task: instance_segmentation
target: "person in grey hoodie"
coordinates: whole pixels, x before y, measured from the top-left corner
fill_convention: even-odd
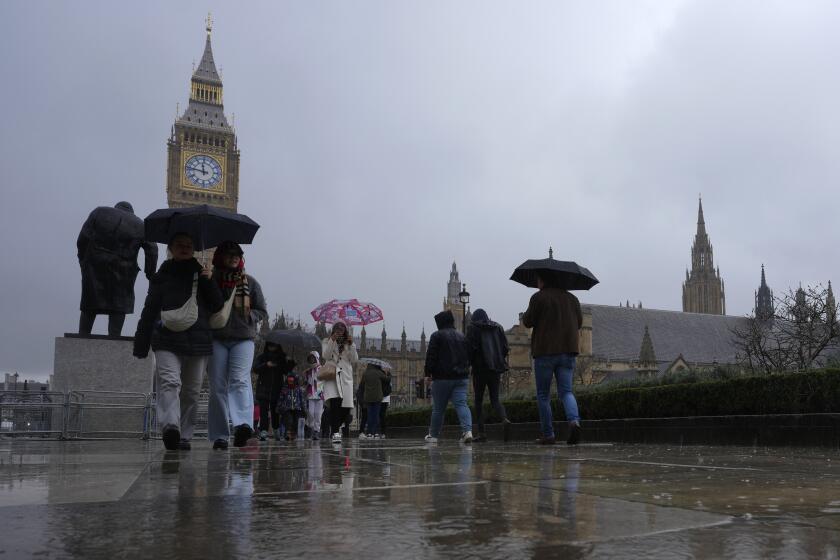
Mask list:
[[[252,435],[253,404],[254,398],[251,385],[250,372],[253,361],[258,324],[267,318],[266,305],[259,283],[251,276],[245,273],[242,247],[233,242],[225,241],[216,248],[213,259],[214,270],[213,279],[218,285],[226,302],[233,298],[227,323],[213,332],[213,352],[209,366],[208,439],[213,442],[213,449],[227,449],[231,423],[234,427],[234,446],[242,447]]]

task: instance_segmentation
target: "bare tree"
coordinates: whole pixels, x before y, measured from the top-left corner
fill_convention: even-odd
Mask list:
[[[772,317],[758,317],[751,315],[745,325],[732,330],[741,363],[749,371],[767,373],[786,371],[803,371],[826,365],[828,352],[840,346],[840,327],[837,322],[838,310],[830,285],[826,288],[820,285],[814,287],[791,289],[781,297],[775,298],[775,310]]]

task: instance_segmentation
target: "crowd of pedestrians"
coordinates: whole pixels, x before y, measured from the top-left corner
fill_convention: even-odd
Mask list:
[[[156,360],[157,420],[166,449],[190,450],[197,405],[205,369],[209,375],[208,437],[214,449],[227,449],[232,434],[234,447],[241,447],[255,435],[262,441],[330,438],[336,444],[348,436],[355,403],[361,407],[359,439],[383,439],[391,391],[390,364],[374,359],[359,360],[350,325],[338,320],[321,344],[321,352],[313,351],[298,365],[280,344],[267,342],[262,352],[254,359],[258,325],[267,318],[265,300],[258,280],[246,273],[243,249],[229,240],[216,248],[210,269],[195,259],[192,239],[187,234],[175,234],[167,245],[171,256],[152,277],[135,336],[134,355],[144,359],[152,349]],[[435,315],[437,330],[430,336],[425,365],[426,383],[431,385],[432,413],[426,442],[435,443],[440,438],[445,409],[451,401],[457,415],[463,443],[486,441],[483,407],[485,390],[508,438],[511,423],[499,398],[500,377],[508,368],[509,349],[504,331],[483,309],[476,309],[466,335],[457,330],[451,310]],[[544,278],[538,278],[538,291],[531,298],[522,323],[532,329],[532,350],[541,432],[537,444],[556,443],[550,401],[551,382],[555,380],[569,426],[568,444],[580,442],[580,417],[571,386],[582,319],[578,298]],[[475,400],[477,434],[473,436],[473,419],[467,400],[471,374]],[[256,384],[251,385],[251,370],[256,374]]]

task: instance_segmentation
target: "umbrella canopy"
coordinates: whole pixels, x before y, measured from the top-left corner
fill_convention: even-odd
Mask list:
[[[366,302],[361,302],[355,299],[343,300],[335,299],[320,305],[311,312],[313,319],[318,322],[333,324],[340,320],[349,325],[359,326],[360,325],[366,325],[383,320],[384,317],[381,310],[376,305]]]
[[[200,205],[195,207],[158,209],[144,219],[146,240],[167,244],[176,233],[186,233],[192,238],[196,251],[218,246],[222,242],[228,240],[241,244],[251,243],[259,227],[258,224],[245,215],[234,213],[207,205]]]
[[[316,335],[297,329],[281,330],[273,330],[266,334],[265,339],[267,343],[282,345],[285,351],[291,348],[298,348],[306,350],[321,350],[321,341]]]
[[[393,370],[393,369],[390,363],[386,361],[374,358],[362,358],[360,361],[364,363],[377,366],[383,369]]]
[[[536,259],[528,260],[515,269],[510,279],[528,287],[537,288],[537,278],[538,274],[549,281],[550,285],[568,290],[588,290],[600,281],[586,268],[571,261],[560,261],[553,259],[553,252],[550,250],[548,259]]]

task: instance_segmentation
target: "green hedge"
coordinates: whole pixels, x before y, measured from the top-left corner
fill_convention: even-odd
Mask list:
[[[840,369],[827,369],[811,372],[737,378],[720,381],[709,381],[647,387],[584,391],[576,395],[582,419],[649,418],[666,417],[814,413],[840,412]],[[403,411],[395,410],[388,415],[388,426],[415,426],[428,425],[431,407]],[[504,402],[509,418],[515,422],[535,422],[539,420],[535,400],[516,400]],[[454,411],[450,406],[446,412],[446,423],[457,423]],[[485,415],[490,423],[498,420],[486,403]],[[552,408],[557,419],[557,402],[552,398]]]

